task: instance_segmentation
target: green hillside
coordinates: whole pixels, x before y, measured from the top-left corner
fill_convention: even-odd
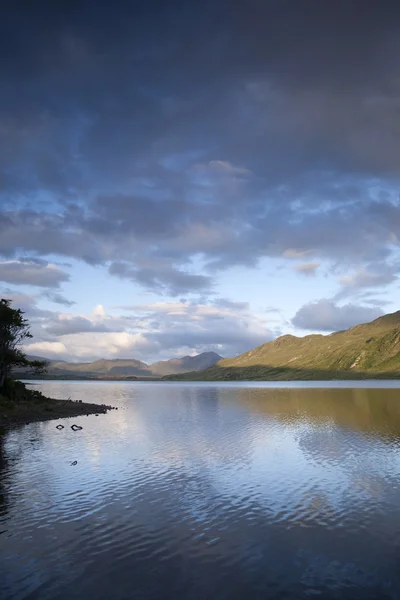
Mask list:
[[[400,378],[400,311],[379,318],[369,323],[356,326],[348,330],[326,335],[311,335],[299,338],[291,335],[285,335],[232,359],[224,359],[202,373],[188,373],[182,376],[172,376],[168,379],[215,380],[300,380],[376,378]]]

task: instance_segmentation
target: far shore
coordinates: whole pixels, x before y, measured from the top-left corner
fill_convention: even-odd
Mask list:
[[[70,376],[60,376],[43,374],[39,375],[33,375],[25,374],[19,378],[24,381],[28,381],[32,382],[39,381],[112,381],[117,382],[148,381],[159,381],[163,379],[161,377],[145,376],[111,376],[113,375],[95,376],[91,377],[82,375]]]

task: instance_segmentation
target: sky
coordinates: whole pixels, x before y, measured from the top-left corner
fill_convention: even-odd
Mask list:
[[[31,354],[74,361],[130,357],[150,362],[209,350],[232,357],[284,334],[328,333],[366,322],[400,307],[399,279],[400,77],[400,7],[398,2],[354,0],[260,0],[139,2],[39,1],[5,3],[0,20],[0,294],[25,311],[34,336],[24,348]]]

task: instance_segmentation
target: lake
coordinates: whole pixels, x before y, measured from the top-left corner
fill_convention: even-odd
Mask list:
[[[400,599],[400,382],[355,382],[289,385],[280,388],[270,384],[225,384],[118,382],[45,382],[34,384],[48,396],[111,404],[119,409],[108,414],[32,424],[5,433],[0,439],[0,599],[178,599],[239,599],[249,598]],[[75,423],[84,428],[74,432],[70,426]]]

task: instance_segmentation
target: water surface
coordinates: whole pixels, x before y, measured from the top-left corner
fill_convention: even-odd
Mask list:
[[[392,381],[386,390],[383,382],[351,389],[338,386],[325,389],[311,389],[293,384],[280,389],[260,384],[111,383],[97,382],[41,382],[37,387],[50,396],[112,404],[120,409],[107,414],[62,421],[66,428],[57,430],[58,421],[31,424],[0,436],[0,598],[5,599],[199,599],[288,598],[400,598],[400,391]],[[84,427],[75,433],[70,427],[74,422]]]

